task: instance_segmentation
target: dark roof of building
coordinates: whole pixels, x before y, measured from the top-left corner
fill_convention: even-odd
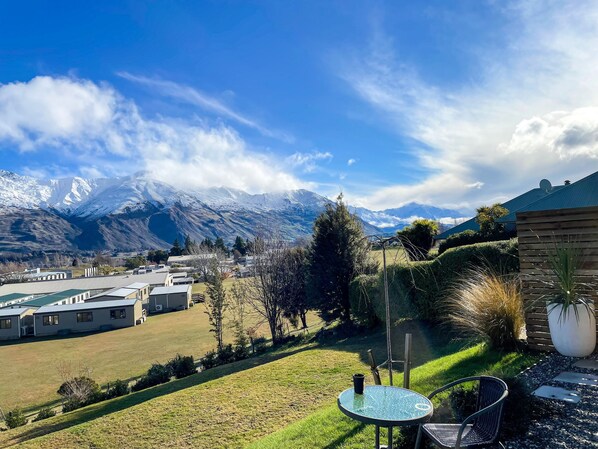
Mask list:
[[[511,211],[510,214],[500,219],[501,222],[516,222],[516,213],[535,211],[563,209],[578,208],[598,206],[598,172],[596,172],[580,180],[569,185],[563,186],[547,196],[525,206],[517,210]]]
[[[506,202],[502,203],[502,206],[506,208],[510,213],[507,217],[512,214],[513,214],[528,205],[544,198],[551,196],[565,187],[571,187],[569,186],[553,186],[551,190],[548,192],[540,188],[535,188]],[[436,236],[435,239],[438,240],[445,239],[452,235],[468,230],[477,231],[480,229],[478,224],[475,220],[475,217],[470,219]]]
[[[88,290],[71,289],[63,291],[43,296],[21,303],[23,306],[40,307],[50,305],[83,293],[87,292]]]

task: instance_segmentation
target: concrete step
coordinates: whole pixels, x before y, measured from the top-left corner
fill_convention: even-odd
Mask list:
[[[593,370],[597,370],[598,372],[598,360],[592,359],[583,359],[574,363],[573,366],[579,368]]]
[[[547,399],[558,400],[570,403],[576,404],[581,401],[581,397],[577,392],[558,387],[547,386],[543,385],[536,389],[532,394],[539,397]]]
[[[589,386],[598,387],[598,376],[591,374],[580,373],[572,372],[564,372],[553,378],[554,381],[570,383]]]

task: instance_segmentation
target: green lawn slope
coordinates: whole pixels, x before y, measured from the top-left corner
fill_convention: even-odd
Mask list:
[[[0,448],[17,444],[24,448],[78,448],[82,447],[105,448],[192,448],[214,448],[237,447],[264,448],[284,447],[291,448],[357,448],[372,444],[373,430],[347,419],[336,409],[335,399],[339,392],[350,386],[352,372],[367,372],[365,364],[365,350],[374,347],[381,361],[385,339],[382,333],[377,333],[324,343],[298,346],[229,366],[207,371],[182,380],[100,404],[0,434]],[[499,367],[506,371],[516,372],[533,361],[530,357],[517,354],[500,354],[484,350],[478,346],[463,349],[463,344],[447,344],[441,332],[412,323],[403,323],[396,329],[397,353],[401,351],[400,342],[405,331],[414,332],[415,368],[412,372],[412,388],[424,392],[455,378]]]

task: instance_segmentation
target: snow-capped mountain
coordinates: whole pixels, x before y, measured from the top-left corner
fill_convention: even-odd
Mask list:
[[[310,234],[315,218],[330,200],[313,192],[300,190],[255,194],[223,187],[184,191],[157,180],[145,172],[119,178],[87,179],[76,177],[48,180],[41,180],[0,170],[0,251],[121,249],[132,250],[168,247],[177,236],[188,235],[197,240],[219,236],[231,242],[237,234],[247,239],[257,234],[275,231],[290,239]],[[459,212],[413,204],[396,209],[373,211],[363,208],[355,208],[354,212],[362,219],[367,233],[390,232],[402,228],[418,217],[441,219],[460,216]]]

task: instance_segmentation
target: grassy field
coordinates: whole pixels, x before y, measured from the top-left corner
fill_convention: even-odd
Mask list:
[[[8,447],[18,443],[25,448],[76,448],[81,447],[114,448],[126,447],[135,448],[247,447],[253,449],[264,449],[277,447],[300,448],[354,449],[372,446],[373,430],[344,417],[336,408],[335,396],[350,385],[352,372],[368,372],[364,364],[366,349],[373,347],[381,361],[385,338],[381,332],[317,344],[312,343],[215,369],[141,392],[95,405],[0,434],[0,447]],[[463,343],[447,344],[442,333],[415,323],[403,323],[396,331],[395,339],[400,342],[405,331],[414,333],[415,353],[412,388],[425,393],[450,380],[478,372],[500,368],[506,373],[514,373],[533,362],[533,358],[520,354],[502,354],[485,350],[481,345],[463,348]]]
[[[165,362],[177,353],[199,357],[215,347],[214,337],[209,331],[209,323],[203,304],[199,304],[189,310],[150,316],[146,322],[139,326],[106,332],[54,338],[36,338],[0,343],[0,406],[5,411],[17,406],[27,409],[57,400],[56,391],[62,382],[57,368],[60,363],[66,362],[75,367],[82,365],[92,368],[92,377],[101,384],[117,379],[128,379],[143,374],[153,362]],[[314,324],[319,320],[311,314],[307,323]],[[258,332],[268,337],[268,331],[265,325]],[[250,321],[258,322],[258,317],[252,316]],[[232,335],[230,331],[225,333],[225,337]]]
[[[408,257],[404,249],[399,247],[393,247],[386,250],[387,265],[394,264],[403,264],[409,262]],[[371,253],[375,260],[377,260],[381,269],[383,262],[383,254],[382,250],[372,250]]]

